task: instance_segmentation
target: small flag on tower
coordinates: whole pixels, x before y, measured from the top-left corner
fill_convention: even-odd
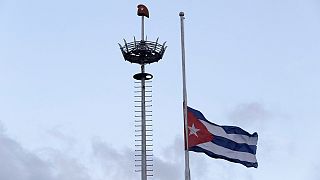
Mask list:
[[[258,136],[257,132],[251,134],[238,127],[230,126],[220,126],[208,121],[200,111],[188,107],[187,111],[188,125],[188,151],[200,152],[204,153],[213,158],[225,159],[225,160],[236,163],[239,163],[247,167],[253,167],[257,168],[258,166],[256,155]]]
[[[141,4],[140,4],[137,6],[138,10],[137,15],[140,16],[147,16],[145,17],[149,18],[149,12],[146,6]]]

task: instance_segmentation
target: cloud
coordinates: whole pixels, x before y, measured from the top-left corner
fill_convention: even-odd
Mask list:
[[[15,141],[5,136],[4,132],[0,130],[0,162],[1,160],[0,167],[0,179],[21,180],[54,180],[50,173],[50,168],[49,164],[44,162],[40,158],[24,149]]]
[[[92,142],[92,146],[95,158],[99,161],[102,166],[105,175],[108,179],[117,180],[129,179],[131,180],[140,179],[140,173],[134,172],[135,168],[134,153],[134,151],[128,148],[120,152],[101,140],[96,140]],[[153,165],[154,173],[151,173],[154,175],[153,179],[158,180],[178,179],[182,179],[181,177],[182,173],[178,163],[177,159],[163,158],[153,156]],[[175,156],[171,154],[173,157]]]
[[[240,123],[251,124],[254,122],[259,122],[264,121],[272,117],[270,112],[266,110],[264,106],[263,105],[259,103],[254,102],[252,103],[248,103],[240,104],[234,108],[230,113],[229,111],[228,117],[230,120],[239,122]]]
[[[24,148],[17,142],[11,138],[6,135],[4,131],[0,129],[0,179],[3,180],[90,180],[85,168],[81,165],[76,160],[66,156],[62,153],[58,151],[51,149],[49,154],[49,158],[45,160],[35,153],[28,150]]]
[[[54,128],[47,131],[47,133],[55,138],[61,142],[63,142],[68,148],[72,148],[75,144],[76,141],[75,138],[69,136],[63,133],[62,134],[61,128],[63,127],[59,126],[55,126]]]
[[[82,157],[76,158],[69,157],[66,152],[51,148],[36,149],[36,153],[25,148],[15,140],[7,136],[0,122],[0,179],[3,180],[98,180],[102,179],[113,180],[121,180],[125,179],[136,180],[140,179],[140,174],[134,171],[135,170],[134,151],[128,148],[117,150],[101,140],[92,140],[92,153],[88,157],[94,160],[85,165],[80,163]],[[177,139],[158,156],[153,157],[154,163],[154,176],[152,179],[158,180],[179,179],[183,179],[183,148],[181,139]],[[64,138],[61,134],[54,131],[54,135]]]
[[[57,150],[52,148],[42,149],[35,152],[25,148],[13,139],[7,136],[2,127],[0,131],[0,180],[124,180],[139,180],[141,174],[134,172],[134,150],[128,148],[116,149],[104,141],[96,139],[92,141],[90,149],[86,156],[79,156],[71,157],[74,150],[68,152]],[[312,157],[316,157],[316,149],[312,150],[305,149],[307,143],[300,147],[293,139],[303,143],[299,135],[294,135],[295,127],[290,134],[279,134],[285,122],[275,116],[267,122],[278,122],[277,126],[267,126],[264,131],[260,132],[258,151],[259,168],[254,170],[248,170],[240,165],[220,160],[212,159],[201,153],[190,152],[190,159],[191,175],[193,180],[215,179],[219,178],[225,180],[234,179],[234,175],[239,179],[255,179],[260,178],[266,173],[271,175],[277,173],[283,179],[299,179],[309,177],[310,180],[320,175],[314,173],[320,166],[315,166],[317,161]],[[154,177],[149,179],[160,180],[180,180],[184,179],[184,162],[183,139],[178,136],[174,141],[161,151],[159,147],[156,149],[154,158]],[[64,141],[64,135],[58,134],[58,139],[62,137],[61,141]],[[312,154],[312,156],[306,156],[301,154]],[[319,147],[319,143],[312,146]],[[286,166],[282,167],[285,160]],[[280,126],[279,130],[274,128]],[[300,164],[304,164],[303,168]],[[228,172],[233,172],[232,175]]]
[[[163,180],[174,179],[179,180],[177,179],[182,179],[183,171],[182,167],[181,165],[180,167],[178,162],[171,162],[166,159],[162,159],[157,157],[154,160],[155,178],[153,179],[159,180]]]
[[[133,151],[129,149],[125,149],[124,151],[120,152],[115,149],[106,143],[101,141],[102,140],[94,140],[92,143],[93,154],[95,159],[101,165],[100,167],[104,174],[108,179],[119,180],[127,179],[131,179],[133,180],[138,179],[136,175],[137,175],[134,171],[134,153]]]
[[[184,171],[184,166],[183,141],[182,139],[177,137],[173,142],[173,143],[167,146],[159,155],[155,157],[155,164],[154,162],[155,168],[154,166],[155,172],[155,179],[158,180],[179,179],[183,179]]]

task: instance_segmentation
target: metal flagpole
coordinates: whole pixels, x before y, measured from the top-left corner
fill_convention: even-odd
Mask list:
[[[183,107],[184,121],[184,125],[185,133],[184,131],[185,137],[184,135],[185,139],[185,180],[191,180],[190,174],[189,161],[188,141],[188,132],[187,113],[187,99],[186,80],[185,61],[185,53],[184,34],[184,21],[185,17],[184,16],[184,12],[181,12],[179,13],[181,25],[181,43],[182,61],[182,68],[183,86]]]
[[[141,40],[144,41],[144,16],[141,16],[142,21],[141,22]]]

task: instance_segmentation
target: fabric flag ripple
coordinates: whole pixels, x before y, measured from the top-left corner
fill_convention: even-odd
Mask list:
[[[232,162],[241,164],[247,167],[252,167],[257,168],[258,166],[256,155],[258,136],[257,132],[251,134],[238,127],[232,126],[220,126],[208,121],[200,111],[188,107],[188,148],[189,151],[200,152],[204,153],[213,158],[217,158],[226,160]]]

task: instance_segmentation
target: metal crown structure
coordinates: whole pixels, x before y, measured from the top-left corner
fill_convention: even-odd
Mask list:
[[[140,40],[142,41],[136,41],[134,38],[134,42],[127,43],[124,39],[124,46],[119,45],[124,58],[126,60],[132,63],[136,63],[141,65],[146,64],[150,64],[156,62],[157,62],[162,58],[167,47],[165,45],[166,42],[162,44],[164,45],[158,44],[158,40],[157,38],[156,42],[148,41]]]

